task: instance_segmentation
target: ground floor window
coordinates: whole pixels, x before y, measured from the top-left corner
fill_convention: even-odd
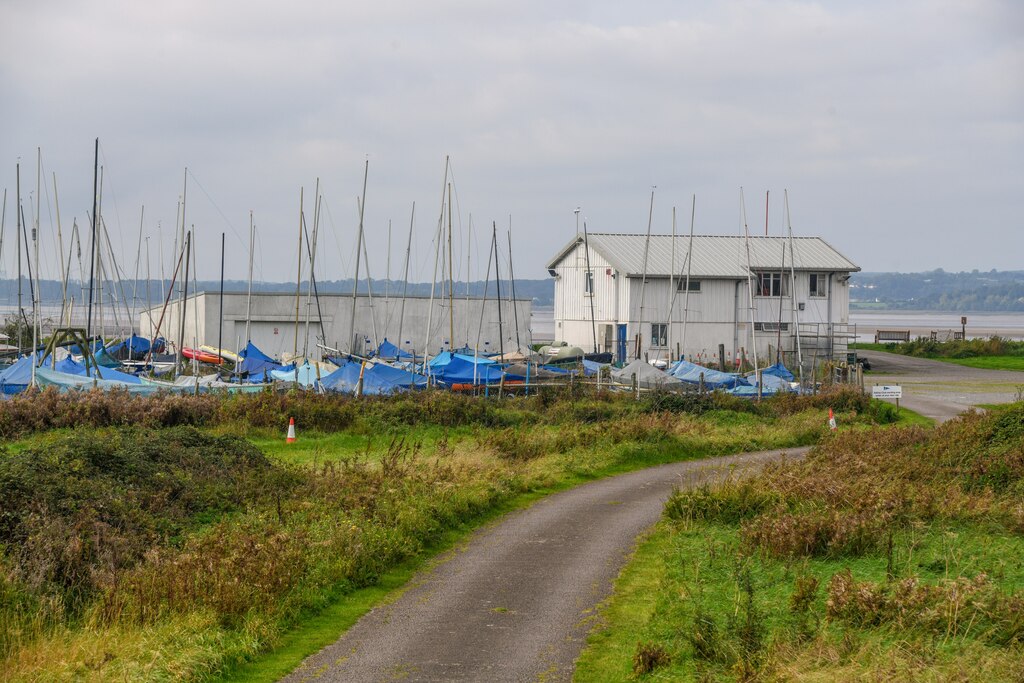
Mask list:
[[[755,331],[768,332],[789,331],[790,324],[786,322],[781,323],[773,322],[759,322],[755,324]]]
[[[666,347],[668,344],[668,323],[651,323],[651,347]]]

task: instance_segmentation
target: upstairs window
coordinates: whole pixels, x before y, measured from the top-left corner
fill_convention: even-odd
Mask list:
[[[688,291],[692,293],[701,291],[701,280],[689,279],[689,287]],[[676,288],[678,292],[682,292],[687,291],[687,282],[685,278],[677,279]]]
[[[587,271],[585,274],[585,286],[584,291],[585,295],[594,295],[594,280],[593,271]]]
[[[814,297],[827,297],[828,278],[828,274],[824,273],[809,273],[809,296]]]
[[[766,297],[781,297],[787,294],[788,287],[787,282],[788,278],[784,277],[780,272],[763,272],[759,273],[755,273],[754,290],[755,296]]]

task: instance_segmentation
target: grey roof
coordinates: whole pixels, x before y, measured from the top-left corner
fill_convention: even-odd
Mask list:
[[[789,238],[778,236],[750,236],[749,243],[751,268],[755,270],[778,269],[784,265],[786,270],[817,271],[855,272],[861,269],[819,237],[793,237],[791,257]],[[693,251],[690,275],[696,278],[745,278],[747,274],[747,240],[742,236],[728,236],[694,235],[693,240]],[[588,234],[590,247],[609,261],[616,270],[629,276],[640,276],[644,271],[645,234]],[[648,277],[668,277],[672,268],[672,235],[651,234],[646,270]],[[677,235],[675,242],[675,275],[685,274],[689,235]],[[554,268],[584,240],[580,234],[569,242],[547,265],[548,270]]]

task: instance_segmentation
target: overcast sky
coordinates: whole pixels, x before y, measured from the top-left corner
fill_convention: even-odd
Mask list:
[[[770,190],[769,231],[784,231],[783,190],[788,188],[794,233],[822,236],[867,271],[1023,269],[1024,259],[1024,4],[1016,0],[866,0],[858,2],[583,2],[450,0],[353,2],[128,1],[0,0],[0,185],[8,194],[3,264],[13,273],[15,164],[21,161],[22,199],[28,221],[35,215],[37,147],[43,156],[43,273],[56,272],[54,173],[64,234],[91,211],[93,146],[97,136],[104,170],[103,215],[123,269],[133,272],[142,205],[155,277],[160,240],[168,263],[186,166],[189,170],[186,221],[196,227],[201,279],[218,277],[221,232],[227,232],[227,276],[245,278],[250,210],[258,227],[257,278],[294,279],[300,188],[304,187],[309,221],[316,178],[325,196],[317,275],[324,280],[351,276],[364,162],[370,160],[365,215],[372,275],[383,278],[387,265],[388,224],[392,223],[391,275],[400,277],[412,203],[417,209],[410,280],[430,280],[446,154],[451,156],[456,201],[456,271],[482,277],[493,222],[497,223],[504,261],[510,215],[517,277],[544,277],[546,261],[575,234],[575,206],[594,232],[644,232],[654,189],[653,232],[671,233],[672,206],[679,207],[679,232],[688,232],[691,196],[696,194],[696,232],[731,235],[741,231],[741,186],[751,233],[765,232],[765,193]]]

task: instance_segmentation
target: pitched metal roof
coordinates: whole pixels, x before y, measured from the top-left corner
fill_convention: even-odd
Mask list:
[[[817,271],[855,272],[861,269],[819,237],[793,237],[791,255],[789,238],[778,236],[750,236],[749,241],[751,269],[756,270],[776,270],[784,266],[786,270]],[[690,275],[696,278],[745,278],[747,274],[747,240],[742,236],[728,236],[694,235]],[[620,272],[630,276],[643,275],[646,236],[641,234],[619,234],[597,233],[588,235],[589,244]],[[651,234],[646,269],[648,277],[669,277],[673,261],[673,239],[671,235]],[[689,235],[678,235],[675,239],[675,275],[685,274]],[[552,270],[583,241],[583,236],[579,235],[569,242],[546,266]]]

